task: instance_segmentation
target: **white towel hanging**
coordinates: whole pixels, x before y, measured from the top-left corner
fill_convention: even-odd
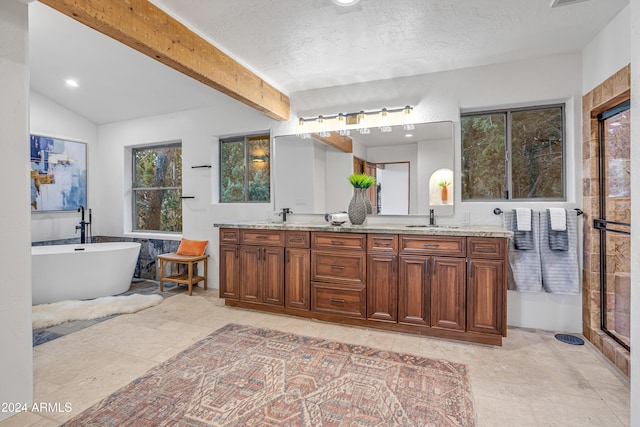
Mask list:
[[[516,214],[517,231],[531,231],[531,218],[532,213],[531,209],[527,208],[515,208]]]
[[[567,231],[567,222],[566,218],[567,216],[566,209],[562,208],[548,208],[549,212],[551,225],[551,231]]]

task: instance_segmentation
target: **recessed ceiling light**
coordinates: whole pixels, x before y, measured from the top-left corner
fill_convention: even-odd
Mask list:
[[[66,79],[65,82],[66,85],[70,87],[76,88],[80,86],[79,85],[77,81],[73,79]]]
[[[352,6],[358,3],[361,0],[332,0],[334,3],[335,4],[339,6],[343,6],[347,7],[348,6]]]
[[[409,138],[414,136],[412,135],[414,134],[409,133],[404,135],[406,136],[405,137]]]

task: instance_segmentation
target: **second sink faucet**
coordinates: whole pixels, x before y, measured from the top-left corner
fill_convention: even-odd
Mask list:
[[[283,222],[286,222],[287,220],[287,215],[289,214],[293,214],[293,213],[290,208],[282,208],[282,212],[279,213],[279,215],[283,217]]]
[[[434,209],[430,209],[429,212],[429,225],[431,226],[435,225],[435,216]]]

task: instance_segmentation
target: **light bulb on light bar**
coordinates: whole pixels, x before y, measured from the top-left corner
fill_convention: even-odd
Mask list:
[[[333,0],[333,3],[339,6],[345,7],[352,6],[358,3],[361,0]]]

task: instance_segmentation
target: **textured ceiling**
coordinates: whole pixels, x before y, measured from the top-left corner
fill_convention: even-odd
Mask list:
[[[629,0],[594,0],[552,9],[549,0],[362,0],[354,6],[345,8],[336,5],[330,0],[151,0],[151,1],[282,89],[288,92],[475,66],[559,53],[579,51],[627,4]]]
[[[591,0],[552,9],[548,0],[362,0],[355,6],[342,8],[327,0],[150,0],[268,81],[288,94],[298,91],[496,63],[559,53],[580,51],[600,30],[628,4],[630,0]],[[33,89],[98,124],[209,106],[223,107],[235,101],[80,24],[38,2],[29,4],[31,84]],[[71,91],[61,83],[68,77],[76,77],[82,86]]]

